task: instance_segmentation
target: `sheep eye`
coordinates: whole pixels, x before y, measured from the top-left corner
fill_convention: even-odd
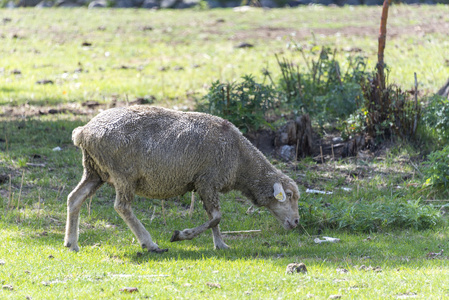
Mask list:
[[[293,196],[292,192],[287,192],[286,195],[287,193],[287,197],[291,198]]]

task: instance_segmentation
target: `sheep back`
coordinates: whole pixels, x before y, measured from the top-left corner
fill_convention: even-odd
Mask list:
[[[163,199],[183,194],[189,191],[207,187],[217,192],[226,192],[234,188],[241,162],[242,148],[258,152],[242,135],[238,129],[228,121],[208,114],[190,112],[186,113],[155,107],[137,106],[122,108],[116,108],[105,111],[96,116],[85,126],[76,128],[72,135],[74,143],[85,151],[97,165],[96,169],[112,184],[132,187],[136,194],[152,198]]]

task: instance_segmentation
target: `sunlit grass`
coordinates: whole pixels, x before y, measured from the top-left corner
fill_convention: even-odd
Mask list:
[[[117,99],[124,101],[142,97],[155,97],[158,103],[168,106],[178,105],[192,107],[195,97],[201,97],[207,90],[207,85],[216,80],[233,81],[249,73],[262,79],[262,69],[268,67],[276,81],[280,74],[273,54],[280,53],[293,57],[294,62],[305,70],[306,63],[299,53],[292,52],[287,46],[292,41],[307,49],[316,45],[336,48],[338,56],[348,55],[345,49],[361,49],[361,54],[368,58],[369,68],[373,68],[377,58],[377,35],[380,17],[380,7],[351,7],[337,8],[315,7],[302,7],[287,10],[275,9],[267,11],[255,9],[245,13],[238,13],[231,10],[194,11],[96,10],[75,9],[67,10],[46,10],[24,9],[8,11],[9,22],[3,24],[0,63],[0,104],[5,105],[35,104],[46,105],[93,100],[107,103]],[[449,47],[443,33],[427,33],[419,31],[419,27],[430,22],[445,22],[447,6],[422,6],[418,7],[394,6],[391,10],[385,60],[391,70],[390,81],[407,88],[414,85],[413,73],[417,72],[420,88],[427,92],[434,92],[446,81],[447,65],[444,60]],[[235,47],[244,42],[252,43],[255,47],[240,49]],[[41,80],[51,80],[55,84],[41,85],[35,84]],[[348,28],[359,28],[352,34]]]
[[[159,255],[143,252],[130,231],[113,208],[114,190],[109,186],[102,187],[91,200],[87,199],[81,211],[80,253],[69,252],[63,245],[67,195],[76,185],[82,174],[81,153],[71,144],[71,131],[91,117],[64,114],[25,118],[10,118],[6,111],[0,122],[0,276],[1,299],[100,299],[150,298],[159,299],[302,299],[307,298],[326,299],[333,295],[354,299],[404,298],[437,299],[449,297],[448,257],[445,251],[449,245],[447,218],[443,217],[432,229],[417,231],[410,226],[402,228],[380,227],[372,231],[342,230],[321,215],[311,219],[310,213],[304,213],[301,225],[293,231],[284,231],[266,209],[249,209],[251,204],[236,192],[222,197],[223,216],[220,226],[223,231],[260,229],[260,234],[226,234],[224,238],[233,249],[226,251],[214,251],[210,232],[190,241],[169,243],[173,231],[197,226],[208,219],[200,203],[196,203],[193,215],[189,216],[190,194],[165,201],[137,197],[134,204],[136,214],[162,248],[170,248],[169,252]],[[196,11],[93,10],[31,9],[3,10],[11,20],[0,25],[0,104],[5,107],[20,105],[24,112],[31,106],[78,105],[88,99],[108,104],[114,101],[131,101],[138,97],[153,99],[159,105],[193,108],[195,99],[207,91],[207,86],[214,80],[231,81],[249,73],[262,80],[262,68],[270,68],[275,83],[279,77],[274,54],[279,53],[293,58],[302,70],[307,68],[301,54],[291,47],[291,40],[308,50],[325,46],[336,48],[338,57],[349,55],[349,48],[360,48],[372,69],[376,60],[377,36],[380,11],[379,7],[331,8],[313,6],[287,10],[254,10],[243,14],[228,10]],[[343,159],[318,165],[310,158],[299,161],[296,165],[272,161],[299,183],[301,194],[300,205],[312,213],[315,208],[332,217],[332,209],[419,201],[419,207],[428,207],[419,163],[412,165],[410,160],[420,155],[411,147],[399,145],[376,157]],[[413,72],[417,72],[420,86],[424,91],[436,91],[448,77],[445,60],[449,45],[444,36],[438,33],[418,34],[413,28],[429,22],[449,20],[446,6],[393,6],[390,11],[391,33],[404,26],[411,29],[388,37],[385,60],[391,69],[390,80],[406,89],[413,85]],[[285,274],[286,265],[302,261],[307,267],[308,274]],[[340,238],[340,243],[316,244],[313,239],[324,236]],[[366,34],[341,34],[348,25],[366,30]],[[305,192],[308,187],[334,193],[330,195],[314,195]],[[254,43],[254,48],[235,48],[241,42]],[[125,287],[136,287],[139,291],[131,294],[119,290]],[[38,85],[36,81],[51,80],[54,84]],[[371,212],[355,212],[354,217]]]

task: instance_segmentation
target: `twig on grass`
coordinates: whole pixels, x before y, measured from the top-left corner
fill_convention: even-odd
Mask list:
[[[191,218],[194,210],[195,196],[194,192],[192,190],[191,195],[191,202],[189,212],[189,218]]]
[[[65,188],[65,185],[63,185],[61,189],[61,186],[59,186],[57,195],[55,201],[57,202],[59,197],[63,192]]]
[[[21,196],[22,191],[24,176],[24,171],[23,169],[22,175],[21,184],[20,188],[19,193],[17,204],[17,210],[18,214],[17,221],[20,222],[20,209],[19,211]]]
[[[222,231],[222,234],[233,234],[250,233],[259,233],[263,231],[261,230],[244,230],[240,231]]]
[[[7,210],[11,209],[10,208],[11,203],[12,205],[12,178],[10,173],[9,176],[9,180],[8,197],[8,201]]]
[[[416,170],[422,177],[423,175],[422,173],[417,166],[410,160],[409,161],[410,163]]]
[[[88,208],[88,215],[90,218],[91,214],[91,210],[92,198],[94,197],[91,196],[89,201]]]
[[[162,212],[164,225],[166,225],[166,224],[165,212],[164,203],[166,201],[162,200]]]
[[[44,167],[47,165],[43,164],[30,163],[26,163],[27,166],[32,167]]]
[[[307,231],[304,226],[300,223],[299,223],[302,228],[309,237],[311,237],[311,236]]]
[[[320,146],[321,161],[322,165],[324,163],[324,159],[323,154],[322,146]]]
[[[150,218],[150,224],[151,224],[155,217],[155,212],[156,208],[157,207],[153,206],[153,212],[151,217]]]

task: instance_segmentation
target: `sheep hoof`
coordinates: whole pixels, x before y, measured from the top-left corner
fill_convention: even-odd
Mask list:
[[[175,230],[170,240],[170,242],[180,241],[179,236],[180,235],[180,231],[179,230]]]
[[[159,248],[155,249],[149,251],[152,253],[156,253],[160,254],[168,251],[168,249],[162,249]]]

